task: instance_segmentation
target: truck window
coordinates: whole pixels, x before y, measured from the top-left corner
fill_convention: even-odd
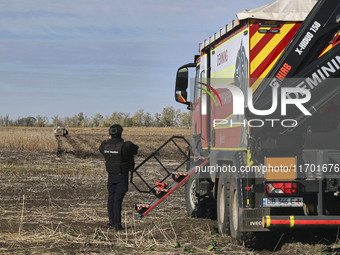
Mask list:
[[[195,79],[195,83],[194,94],[193,103],[196,104],[201,95],[202,91],[201,89],[198,89],[202,87],[202,85],[198,82],[202,82],[202,77],[204,73],[204,69],[203,71],[200,71],[200,66],[197,66],[196,71]]]

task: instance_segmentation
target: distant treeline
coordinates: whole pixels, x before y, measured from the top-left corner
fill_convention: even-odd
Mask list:
[[[97,113],[93,116],[88,117],[81,112],[70,117],[66,117],[62,118],[57,115],[52,115],[52,122],[50,122],[48,117],[39,115],[35,117],[25,117],[21,118],[19,117],[15,120],[10,119],[8,113],[5,117],[0,116],[0,126],[5,126],[48,127],[64,126],[67,127],[108,127],[114,124],[119,124],[125,127],[184,127],[188,128],[190,126],[191,112],[182,112],[179,110],[175,110],[174,107],[163,108],[162,113],[156,113],[153,117],[149,112],[145,112],[141,109],[134,113],[131,117],[130,113],[114,112],[109,116],[103,116],[99,113]]]

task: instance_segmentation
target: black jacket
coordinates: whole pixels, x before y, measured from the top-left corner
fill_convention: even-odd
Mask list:
[[[124,174],[128,173],[123,169],[127,169],[126,168],[127,163],[129,165],[128,170],[132,170],[134,166],[134,155],[136,155],[138,150],[139,146],[136,145],[129,141],[125,142],[124,141],[123,139],[116,137],[112,137],[114,138],[102,142],[99,148],[99,151],[104,155],[106,162],[106,169],[108,173],[119,173]],[[106,148],[110,145],[120,145],[118,144],[123,143],[121,149],[121,155],[120,157],[116,157],[109,155],[105,152],[105,148]]]

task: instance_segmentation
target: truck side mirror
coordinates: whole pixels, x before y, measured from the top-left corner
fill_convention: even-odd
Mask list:
[[[179,68],[177,72],[175,88],[175,100],[180,103],[188,105],[188,108],[190,108],[191,104],[188,100],[188,91],[187,93],[189,79],[188,78],[188,67],[194,67],[197,65],[194,63],[190,63]]]
[[[176,83],[175,90],[175,99],[177,102],[187,104],[187,97],[188,79],[188,68],[182,68],[177,71]]]

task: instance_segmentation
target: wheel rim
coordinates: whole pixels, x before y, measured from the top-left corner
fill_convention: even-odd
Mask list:
[[[195,208],[198,203],[198,199],[197,198],[195,188],[196,190],[195,185],[196,187],[195,183],[195,179],[192,179],[191,183],[190,181],[189,196],[189,200],[192,208]]]
[[[237,192],[238,191],[234,190],[233,195],[233,199],[232,214],[233,224],[234,230],[237,230],[238,228],[238,205],[237,196]]]
[[[224,189],[225,189],[224,185],[222,185],[220,194],[219,209],[219,215],[220,223],[222,224],[224,223],[225,207],[225,202]]]

